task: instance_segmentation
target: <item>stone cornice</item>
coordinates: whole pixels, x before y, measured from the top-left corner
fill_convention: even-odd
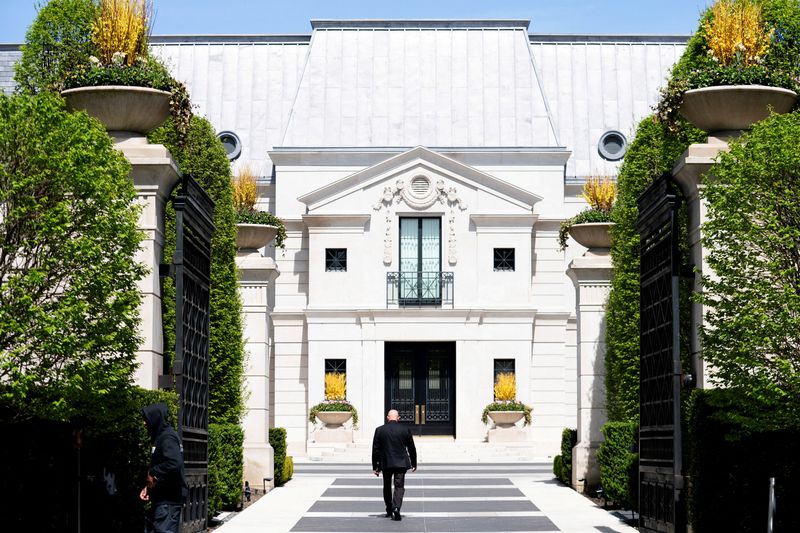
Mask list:
[[[470,215],[470,221],[475,225],[477,233],[531,233],[534,225],[538,219],[538,214],[488,214],[474,213]]]
[[[330,231],[341,232],[363,232],[366,224],[371,218],[371,214],[353,213],[351,214],[307,214],[302,216],[302,220],[312,233],[317,233]]]

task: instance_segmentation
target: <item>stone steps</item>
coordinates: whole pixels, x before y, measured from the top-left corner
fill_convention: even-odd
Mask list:
[[[420,463],[511,463],[537,461],[550,462],[550,458],[538,455],[533,444],[528,442],[498,443],[476,442],[456,442],[452,439],[435,439],[417,438],[415,442]],[[371,443],[366,442],[346,443],[312,443],[307,444],[307,457],[297,457],[295,462],[348,463],[371,463]]]

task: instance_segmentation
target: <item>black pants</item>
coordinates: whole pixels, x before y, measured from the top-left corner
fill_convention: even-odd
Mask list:
[[[179,533],[181,516],[182,505],[164,502],[160,502],[153,505],[146,518],[145,533]]]
[[[400,509],[402,505],[403,496],[405,491],[404,484],[406,469],[383,469],[383,496],[387,511],[395,508]],[[392,485],[394,485],[394,493],[392,490]]]

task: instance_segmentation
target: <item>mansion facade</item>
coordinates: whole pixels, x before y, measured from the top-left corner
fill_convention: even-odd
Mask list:
[[[533,420],[524,437],[537,459],[557,455],[564,427],[578,427],[581,441],[596,448],[604,415],[603,372],[604,335],[603,308],[611,273],[607,252],[588,250],[572,240],[562,252],[557,239],[560,224],[587,206],[579,194],[589,176],[615,176],[637,123],[650,113],[666,76],[685,48],[687,37],[532,35],[525,20],[425,21],[325,21],[312,21],[311,36],[153,36],[151,46],[188,88],[197,113],[208,118],[221,135],[235,170],[248,163],[259,174],[257,208],[273,212],[285,222],[288,236],[284,248],[266,247],[257,256],[262,274],[247,278],[249,256],[242,258],[242,284],[249,354],[246,441],[254,456],[267,448],[267,427],[286,427],[289,455],[307,456],[321,428],[308,422],[309,408],[324,399],[324,373],[337,370],[346,374],[347,398],[358,410],[360,419],[351,439],[368,443],[390,407],[419,435],[447,436],[464,443],[486,441],[488,427],[481,422],[482,409],[492,401],[496,373],[514,372],[518,399],[533,408]],[[157,383],[157,376],[138,377],[146,387]],[[0,50],[1,59],[15,52]]]

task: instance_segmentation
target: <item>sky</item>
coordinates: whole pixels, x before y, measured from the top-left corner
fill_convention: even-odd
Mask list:
[[[152,35],[267,34],[311,34],[310,19],[393,19],[404,18],[523,19],[530,20],[529,33],[687,35],[694,33],[699,15],[710,0],[414,0],[154,0],[156,15]],[[36,16],[36,7],[42,0],[0,0],[0,43],[22,43],[28,27]]]

